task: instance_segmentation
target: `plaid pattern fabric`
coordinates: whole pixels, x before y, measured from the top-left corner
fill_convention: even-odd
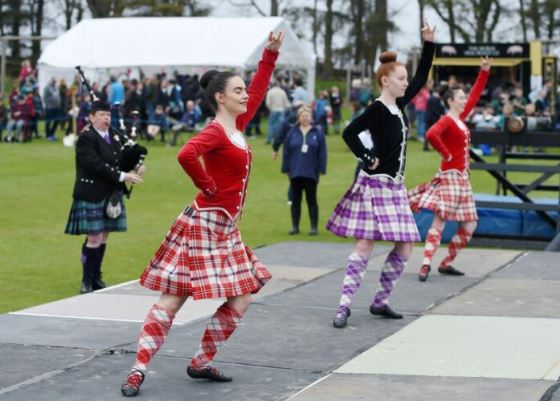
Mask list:
[[[105,199],[100,202],[89,202],[81,200],[73,200],[68,220],[65,231],[66,234],[76,235],[89,234],[97,234],[103,232],[123,232],[127,230],[126,215],[124,197],[120,194],[120,200],[122,208],[122,213],[118,218],[114,219],[108,218],[105,213]]]
[[[341,297],[339,303],[339,307],[336,314],[342,314],[347,315],[351,305],[354,294],[356,293],[360,286],[366,271],[368,259],[361,256],[353,252],[349,257],[343,282],[341,292]]]
[[[437,250],[441,242],[442,235],[442,231],[435,227],[431,227],[428,231],[425,244],[423,255],[424,256],[422,264],[425,265],[431,265],[431,261]]]
[[[446,267],[450,265],[455,259],[457,255],[468,243],[472,237],[473,233],[469,231],[462,227],[459,227],[455,234],[449,243],[448,248],[448,255],[444,258],[440,264],[440,267]]]
[[[243,243],[237,224],[220,211],[201,211],[188,207],[178,217],[171,227],[164,240],[142,275],[140,281],[141,285],[152,290],[179,296],[191,296],[195,299],[222,298],[257,292],[270,280],[271,274],[257,258],[250,248]]]
[[[397,281],[405,269],[406,261],[403,257],[393,251],[388,254],[386,259],[379,279],[378,288],[373,300],[372,304],[377,307],[383,306],[388,303],[388,299],[395,286]]]
[[[418,211],[423,208],[431,210],[445,220],[462,221],[477,221],[478,217],[473,196],[473,191],[467,174],[463,174],[456,170],[439,171],[431,181],[421,184],[409,191],[408,195],[410,206],[414,211]]]
[[[388,176],[376,175],[371,176],[361,170],[353,185],[345,194],[334,210],[326,226],[329,231],[338,236],[345,237],[354,237],[359,239],[380,240],[403,242],[410,242],[419,241],[420,238],[415,221],[409,206],[404,185],[401,180],[394,180]]]
[[[175,315],[155,303],[146,317],[140,333],[136,358],[133,369],[145,372],[154,354],[156,354],[164,342],[170,328],[171,328]]]
[[[205,367],[210,366],[215,356],[219,350],[233,333],[241,321],[242,316],[225,303],[220,306],[212,317],[203,335],[199,349],[191,361],[190,365],[194,367]]]

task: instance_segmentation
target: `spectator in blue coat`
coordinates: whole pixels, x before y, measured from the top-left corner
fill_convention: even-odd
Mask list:
[[[125,93],[124,86],[119,82],[117,80],[113,75],[110,79],[109,96],[109,102],[111,106],[117,103],[124,104],[125,100]]]
[[[282,172],[288,174],[290,181],[293,195],[291,208],[292,228],[289,234],[294,235],[299,233],[299,225],[301,213],[301,205],[302,195],[305,190],[311,225],[310,235],[318,235],[318,217],[317,188],[320,174],[326,174],[327,154],[326,143],[324,133],[317,127],[312,125],[312,113],[309,107],[304,106],[299,109],[297,115],[298,124],[291,129],[286,136],[283,149],[283,155]]]
[[[320,126],[321,129],[325,135],[328,135],[328,128],[327,115],[329,106],[329,102],[328,98],[329,98],[328,92],[322,91],[319,95],[318,99],[316,99],[314,108],[313,113],[315,120],[315,124]]]

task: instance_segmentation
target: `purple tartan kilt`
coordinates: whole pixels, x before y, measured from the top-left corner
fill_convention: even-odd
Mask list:
[[[406,188],[401,180],[396,180],[384,175],[376,175],[370,176],[361,170],[354,183],[337,205],[327,223],[326,228],[334,234],[343,237],[353,237],[358,239],[379,240],[398,242],[412,242],[421,240],[408,202]]]

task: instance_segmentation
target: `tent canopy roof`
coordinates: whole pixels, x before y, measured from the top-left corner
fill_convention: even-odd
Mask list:
[[[131,17],[129,18],[109,18],[84,20],[49,44],[40,57],[39,64],[57,68],[72,68],[77,65],[89,68],[133,67],[152,66],[204,66],[250,68],[255,67],[259,60],[270,31],[277,32],[284,29],[286,36],[277,65],[294,68],[306,68],[312,63],[313,57],[303,48],[295,34],[287,23],[281,17],[259,18],[151,17]]]

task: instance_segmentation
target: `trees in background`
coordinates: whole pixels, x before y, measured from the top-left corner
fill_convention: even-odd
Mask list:
[[[388,0],[227,0],[230,5],[253,10],[261,16],[282,16],[288,20],[297,35],[309,41],[318,55],[322,73],[327,77],[349,64],[360,65],[370,74],[373,70],[378,54],[389,47],[388,38],[391,33],[398,33],[399,10],[390,9]],[[419,13],[418,24],[420,29],[426,10],[434,10],[448,28],[450,42],[474,42],[497,41],[506,36],[512,40],[528,41],[538,37],[552,39],[560,35],[560,0],[418,0]],[[67,30],[90,14],[94,18],[129,16],[205,16],[211,13],[216,1],[202,0],[55,0],[47,2],[43,0],[0,0],[0,35],[42,35],[47,27],[57,26]],[[20,59],[30,57],[35,62],[40,53],[40,42],[9,41],[9,52],[12,63],[19,65]],[[503,24],[499,31],[500,21],[515,22],[511,24]]]

